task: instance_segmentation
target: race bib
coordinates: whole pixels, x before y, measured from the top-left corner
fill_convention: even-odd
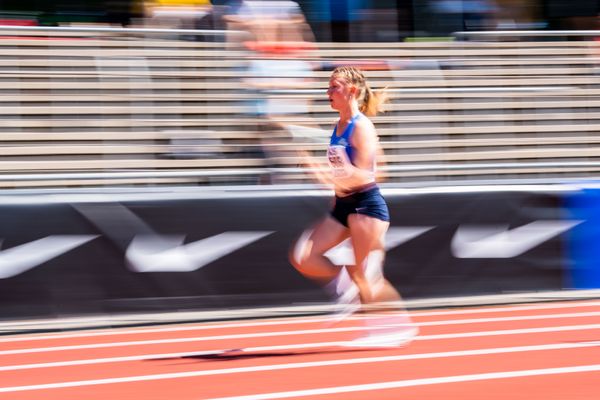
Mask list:
[[[346,178],[352,175],[352,166],[351,162],[348,157],[344,146],[334,145],[329,145],[327,152],[328,163],[331,168],[332,172],[334,178]]]

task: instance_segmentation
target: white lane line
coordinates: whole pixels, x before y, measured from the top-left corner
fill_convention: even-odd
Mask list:
[[[229,397],[213,398],[207,400],[269,400],[296,397],[301,397],[344,393],[369,391],[391,389],[438,384],[513,378],[588,372],[593,372],[600,371],[600,364],[595,364],[591,365],[587,365],[567,367],[524,370],[451,376],[384,382],[368,384],[345,386],[283,392],[259,394]]]
[[[544,351],[591,347],[596,346],[588,343],[571,343],[567,344],[558,344],[514,347],[480,349],[476,350],[442,352],[376,357],[369,357],[318,361],[267,365],[218,369],[212,370],[182,372],[99,379],[63,382],[44,384],[7,387],[0,388],[0,393],[51,389],[109,384],[159,380],[243,373],[319,367],[400,361],[423,359],[457,357],[535,351]]]
[[[42,363],[13,365],[0,367],[0,372],[5,371],[29,369],[59,367],[107,363],[114,363],[132,361],[144,361],[165,359],[197,356],[216,355],[224,355],[228,350],[220,349],[222,350],[213,350],[189,352],[164,353],[102,358],[65,361]],[[334,346],[338,346],[344,342],[337,341],[333,342],[323,342],[294,344],[270,346],[247,347],[240,351],[247,352],[255,352],[278,351],[299,349],[322,348]]]
[[[284,331],[249,333],[183,338],[177,338],[146,340],[99,343],[77,345],[16,349],[0,351],[0,355],[9,355],[31,353],[49,352],[88,349],[160,344],[224,340],[254,338],[301,335],[327,333],[348,332],[360,330],[364,330],[364,326],[352,327],[328,328]],[[417,323],[418,326],[438,326],[479,323],[495,322],[526,321],[534,320],[571,318],[600,316],[600,312],[590,312],[586,313],[571,313],[529,316],[486,318],[455,320],[445,320]],[[378,328],[384,328],[387,326],[402,326],[406,324],[402,323],[400,324],[387,324]]]
[[[359,331],[365,330],[365,327],[347,327],[345,328],[338,328],[316,329],[291,331],[273,332],[266,332],[246,334],[238,334],[214,336],[183,338],[148,340],[119,342],[92,344],[34,348],[21,349],[0,351],[0,355],[9,355],[31,353],[49,352],[86,349],[101,348],[124,347],[143,345],[196,342],[206,341],[269,337],[299,335]]]
[[[430,340],[451,339],[458,338],[479,337],[526,334],[537,333],[559,332],[583,329],[597,329],[600,325],[600,324],[590,324],[588,325],[560,326],[556,327],[532,328],[514,329],[491,331],[467,332],[452,334],[447,334],[425,335],[416,337],[414,340]]]
[[[420,326],[456,325],[465,324],[487,323],[492,322],[524,321],[536,320],[553,319],[567,318],[590,317],[600,316],[600,311],[596,312],[574,313],[553,314],[526,316],[502,317],[478,318],[450,320],[444,320],[424,322],[417,322],[416,324]]]
[[[476,307],[471,307],[464,309],[455,309],[431,311],[419,312],[411,313],[411,315],[424,316],[451,315],[488,313],[505,312],[519,311],[540,310],[586,307],[593,307],[600,306],[600,301],[584,301],[586,302],[560,303],[548,303],[529,305],[501,306],[503,307],[489,307],[483,308],[482,306]]]
[[[128,356],[88,359],[42,363],[28,364],[19,364],[0,367],[0,371],[22,370],[27,369],[46,368],[107,363],[114,363],[132,361],[151,360],[191,356],[214,355],[223,354],[229,350],[223,349],[202,351],[151,354]],[[426,335],[415,337],[414,340],[439,340],[470,337],[482,337],[521,334],[529,334],[549,332],[579,331],[600,329],[600,324],[595,324],[591,325],[580,325],[556,327],[493,331],[464,332],[457,334]],[[346,342],[340,341],[322,342],[292,344],[268,346],[247,347],[242,350],[246,353],[272,351],[294,350],[337,346]],[[588,346],[599,346],[600,342],[584,342]],[[575,345],[579,348],[579,343]]]
[[[246,322],[234,322],[217,324],[205,323],[201,325],[188,326],[174,326],[157,328],[135,329],[118,328],[108,331],[92,331],[68,333],[61,333],[37,335],[33,334],[19,334],[18,336],[0,337],[0,342],[32,341],[39,340],[103,336],[136,334],[203,330],[237,328],[282,325],[313,323],[324,322],[331,322],[332,316],[326,316],[324,317],[298,318],[284,318],[273,320],[262,320]],[[588,302],[545,304],[519,306],[497,307],[481,309],[477,308],[439,311],[417,312],[411,312],[410,315],[414,317],[473,314],[537,310],[548,310],[566,308],[591,307],[600,307],[600,301],[588,301]],[[365,319],[365,317],[349,317],[348,320],[360,320]]]

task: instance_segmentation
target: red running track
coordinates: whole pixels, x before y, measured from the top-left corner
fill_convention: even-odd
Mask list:
[[[295,398],[312,400],[319,399],[487,399],[596,400],[600,398],[600,301],[592,300],[411,312],[413,319],[419,326],[420,334],[410,345],[396,348],[346,348],[339,344],[364,334],[366,318],[356,317],[333,324],[324,317],[310,317],[177,325],[0,337],[0,400],[132,399],[159,400],[241,399],[248,400]]]

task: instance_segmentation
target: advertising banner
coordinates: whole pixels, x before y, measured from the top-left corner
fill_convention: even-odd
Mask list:
[[[241,191],[218,193],[208,191],[200,195],[163,197],[150,195],[76,199],[27,202],[5,200],[0,205],[0,299],[2,318],[97,313],[169,311],[300,304],[329,301],[317,285],[301,276],[289,263],[288,256],[292,242],[306,229],[327,215],[332,199],[328,191]],[[552,193],[515,191],[414,192],[383,190],[393,219],[386,240],[385,274],[406,298],[437,297],[556,290],[565,287],[565,267],[564,236],[580,222],[562,217],[560,196]],[[350,249],[346,242],[330,254],[333,260],[342,264]]]

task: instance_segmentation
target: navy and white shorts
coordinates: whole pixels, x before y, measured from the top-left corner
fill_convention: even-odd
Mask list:
[[[348,227],[348,216],[351,214],[358,214],[365,215],[379,219],[388,222],[390,221],[389,211],[385,200],[380,192],[379,188],[376,186],[367,190],[361,192],[357,192],[344,197],[335,196],[335,204],[331,213],[332,217],[345,226]]]

